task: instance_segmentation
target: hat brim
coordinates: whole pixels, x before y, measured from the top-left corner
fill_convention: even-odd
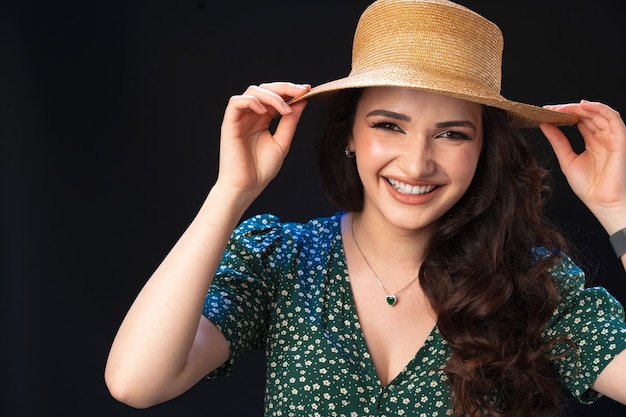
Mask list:
[[[446,78],[444,83],[433,81],[442,79],[413,73],[410,77],[407,77],[407,68],[397,72],[389,68],[372,71],[368,71],[325,83],[312,88],[308,93],[291,101],[293,103],[304,100],[322,100],[342,90],[358,88],[379,87],[391,87],[417,89],[453,97],[505,110],[512,125],[519,128],[529,128],[536,127],[543,122],[559,126],[572,125],[578,123],[578,118],[571,114],[549,110],[541,107],[522,103],[509,100],[500,95],[495,95],[488,91],[482,91],[476,88],[468,88],[466,84],[460,82],[456,86],[453,79]]]

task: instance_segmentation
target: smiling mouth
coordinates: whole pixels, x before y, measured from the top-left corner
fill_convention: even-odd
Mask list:
[[[404,194],[413,195],[419,195],[428,194],[438,187],[435,185],[422,185],[420,186],[416,185],[412,185],[401,182],[395,179],[387,178],[387,180],[392,187],[397,191]]]

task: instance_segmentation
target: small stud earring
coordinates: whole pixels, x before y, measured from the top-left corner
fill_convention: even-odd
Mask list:
[[[347,157],[351,159],[356,157],[356,152],[350,150],[349,147],[346,147],[344,151],[344,152],[346,156]]]

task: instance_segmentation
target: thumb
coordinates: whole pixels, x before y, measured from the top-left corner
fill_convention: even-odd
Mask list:
[[[285,153],[289,150],[291,143],[302,114],[306,105],[306,101],[301,101],[290,106],[293,112],[282,117],[277,126],[273,137],[277,144],[283,149]]]
[[[556,156],[562,171],[565,172],[571,161],[577,157],[577,155],[574,151],[568,139],[562,131],[557,127],[548,123],[540,123],[540,128],[550,144]]]

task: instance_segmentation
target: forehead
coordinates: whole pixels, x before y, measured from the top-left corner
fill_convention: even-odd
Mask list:
[[[359,101],[358,109],[362,110],[376,108],[380,107],[389,108],[407,113],[413,113],[418,112],[422,114],[426,111],[442,114],[441,113],[476,118],[480,119],[482,112],[482,105],[472,102],[431,92],[414,89],[391,87],[373,87],[365,89]]]

